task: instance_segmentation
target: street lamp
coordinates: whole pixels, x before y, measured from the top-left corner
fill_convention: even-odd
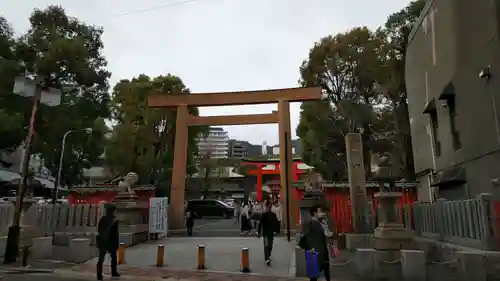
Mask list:
[[[83,129],[69,130],[64,134],[62,142],[61,149],[59,164],[57,176],[55,183],[55,186],[53,196],[52,204],[55,204],[57,200],[59,188],[61,180],[62,174],[63,160],[65,149],[66,144],[66,140],[69,135],[74,132],[80,131],[84,131],[87,135],[92,133],[92,128],[85,128]]]

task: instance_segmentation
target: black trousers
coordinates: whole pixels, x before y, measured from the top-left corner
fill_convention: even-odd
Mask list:
[[[270,259],[272,253],[274,240],[274,235],[269,235],[267,236],[263,236],[264,250],[264,256],[266,261]]]
[[[192,236],[193,234],[194,221],[189,219],[188,219],[186,223],[187,234],[188,236]]]
[[[111,271],[112,275],[118,275],[117,264],[117,250],[115,249],[109,249],[99,248],[99,256],[97,264],[97,276],[101,278],[102,278],[103,272],[103,265],[105,258],[106,254],[109,253],[111,260]]]
[[[320,271],[322,271],[324,275],[326,281],[330,281],[330,263],[328,259],[327,261],[320,262]],[[310,278],[310,281],[316,281],[319,279],[317,278]]]

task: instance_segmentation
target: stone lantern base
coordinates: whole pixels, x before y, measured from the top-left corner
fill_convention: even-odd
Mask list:
[[[378,250],[392,250],[409,249],[413,248],[413,234],[409,230],[405,229],[403,225],[399,224],[395,224],[391,225],[385,224],[387,225],[381,225],[376,228],[374,232],[374,248]]]
[[[402,194],[398,192],[381,192],[374,195],[378,198],[380,203],[378,212],[379,218],[379,223],[374,232],[374,248],[378,250],[389,250],[411,249],[413,246],[413,236],[412,232],[405,228],[403,224],[399,223],[396,210],[397,201],[401,196]]]
[[[119,194],[112,203],[116,206],[116,215],[117,219],[120,223],[120,243],[124,243],[128,246],[137,244],[148,240],[149,235],[148,230],[148,213],[147,215],[148,206],[147,202],[136,201],[136,196],[132,194]]]

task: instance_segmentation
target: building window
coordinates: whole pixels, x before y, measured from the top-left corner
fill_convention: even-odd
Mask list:
[[[450,125],[451,132],[452,136],[453,146],[455,150],[456,151],[462,148],[462,142],[461,144],[460,134],[456,126],[456,120],[457,116],[456,109],[455,97],[454,96],[446,100],[446,102],[448,109]]]
[[[433,111],[429,112],[430,122],[432,135],[432,139],[434,147],[434,153],[436,157],[442,156],[441,155],[441,142],[439,141],[438,130],[439,127],[438,120],[437,110],[431,110]]]

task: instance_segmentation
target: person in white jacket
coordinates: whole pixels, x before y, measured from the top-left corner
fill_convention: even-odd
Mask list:
[[[280,204],[278,200],[275,200],[271,208],[271,211],[275,213],[277,218],[279,222],[280,228],[282,225],[282,213]]]

